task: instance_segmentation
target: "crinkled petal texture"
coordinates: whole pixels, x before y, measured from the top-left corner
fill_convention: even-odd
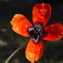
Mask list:
[[[26,17],[21,14],[17,14],[15,15],[14,16],[11,22],[12,27],[13,25],[12,29],[17,33],[23,36],[27,36],[26,37],[30,36],[28,33],[28,28],[31,27],[32,27],[32,25]]]
[[[51,25],[50,25],[45,28],[45,29],[47,33],[45,37],[43,38],[44,40],[53,41],[61,39],[63,36],[63,28],[62,24],[56,23]]]
[[[33,7],[32,16],[32,17],[34,24],[39,23],[40,23],[44,26],[45,26],[49,19],[51,15],[51,6],[48,4],[43,3],[41,4],[37,4]]]
[[[34,62],[39,60],[41,57],[43,53],[43,49],[44,49],[42,41],[41,41],[37,43],[33,42],[33,40],[31,39],[28,44],[25,52],[26,57],[30,62],[34,63]]]

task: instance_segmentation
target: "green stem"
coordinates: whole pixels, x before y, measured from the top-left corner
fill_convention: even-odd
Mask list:
[[[23,44],[23,45],[13,52],[5,62],[6,63],[8,63],[13,56],[20,50],[23,48],[24,45],[25,48],[26,44],[30,41],[28,40],[27,42]]]
[[[8,63],[11,58],[22,48],[20,46],[18,49],[13,52],[5,62],[6,63]]]

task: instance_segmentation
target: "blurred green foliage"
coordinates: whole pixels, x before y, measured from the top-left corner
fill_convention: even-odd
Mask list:
[[[21,46],[29,40],[29,38],[23,37],[17,34],[13,31],[12,31],[10,22],[14,14],[20,13],[21,14],[25,15],[30,21],[31,23],[32,21],[32,12],[31,14],[33,6],[38,3],[42,3],[43,1],[47,3],[50,3],[52,6],[52,14],[48,24],[47,25],[57,22],[62,23],[63,25],[63,4],[59,4],[57,1],[49,0],[50,1],[43,0],[27,0],[29,1],[25,0],[21,0],[23,1],[19,0],[18,1],[16,0],[0,0],[0,63],[4,63],[6,59],[10,56],[10,54],[16,50],[17,48]],[[42,58],[36,63],[63,63],[63,39],[60,40],[55,42],[53,42],[43,41],[44,45],[44,52]],[[23,48],[8,62],[11,63],[30,63],[25,57],[25,50],[26,46],[23,46]],[[53,1],[54,2],[52,3],[51,1]]]

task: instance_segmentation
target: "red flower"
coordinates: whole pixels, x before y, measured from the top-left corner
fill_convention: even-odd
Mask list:
[[[27,37],[31,36],[31,38],[27,46],[25,53],[26,57],[30,62],[34,63],[34,62],[39,60],[43,54],[44,46],[43,47],[43,42],[40,40],[44,40],[42,39],[49,41],[55,41],[61,39],[63,35],[63,28],[62,24],[57,23],[50,25],[46,27],[45,26],[47,23],[51,15],[51,6],[48,4],[43,3],[41,4],[37,4],[33,7],[32,16],[33,21],[34,25],[32,25],[26,17],[21,14],[16,14],[12,20],[11,23],[12,27],[13,25],[12,29],[17,33],[23,36]]]

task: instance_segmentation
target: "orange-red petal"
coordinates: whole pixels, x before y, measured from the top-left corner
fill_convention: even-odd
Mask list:
[[[43,42],[41,41],[37,42],[39,43],[34,43],[32,39],[31,39],[28,44],[25,52],[26,57],[30,62],[34,63],[34,62],[39,60],[41,57],[43,53],[44,45],[43,47]]]
[[[41,4],[37,4],[33,7],[32,16],[32,17],[34,24],[39,23],[40,23],[44,26],[45,26],[49,19],[51,15],[51,8],[50,4],[47,4],[43,3]]]
[[[14,16],[11,22],[10,22],[13,27],[12,28],[15,32],[23,36],[28,36],[26,37],[30,36],[28,33],[28,28],[31,27],[32,27],[32,25],[26,17],[21,14],[18,14],[14,15]]]
[[[63,28],[62,24],[56,23],[51,25],[50,25],[45,28],[45,29],[47,33],[45,37],[43,38],[44,40],[53,41],[61,39],[63,35]]]

